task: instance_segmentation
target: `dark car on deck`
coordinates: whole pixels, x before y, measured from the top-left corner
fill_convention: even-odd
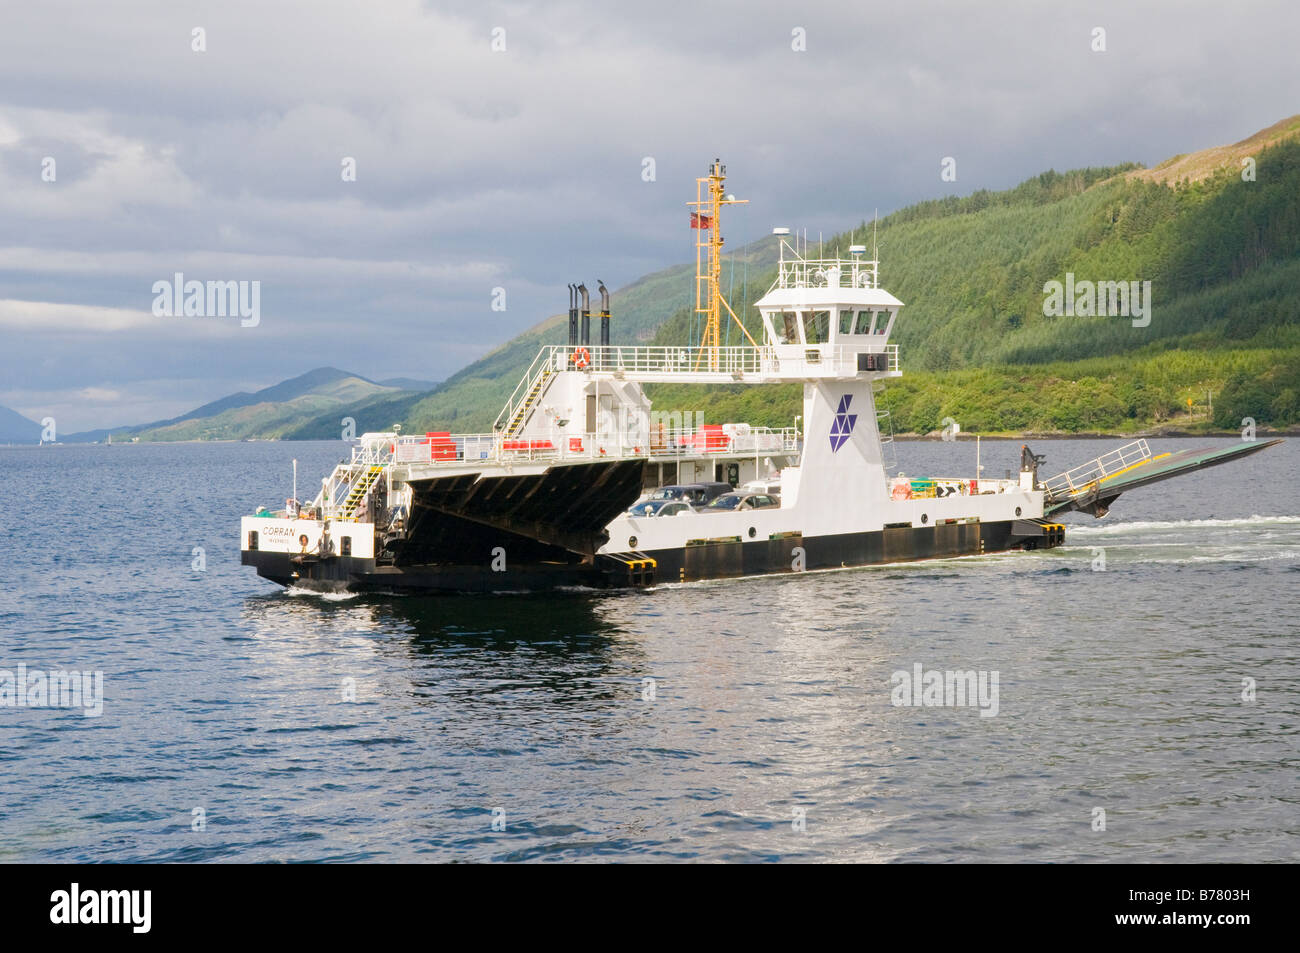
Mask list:
[[[649,500],[670,500],[687,502],[697,508],[705,505],[719,496],[732,491],[732,486],[724,482],[709,482],[663,486],[650,493]]]

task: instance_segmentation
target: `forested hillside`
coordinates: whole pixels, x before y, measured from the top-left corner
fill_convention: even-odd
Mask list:
[[[907,304],[895,330],[906,376],[881,395],[897,432],[929,433],[950,415],[968,432],[1079,431],[1125,432],[1156,427],[1236,429],[1246,415],[1277,428],[1300,422],[1300,119],[1296,116],[1231,147],[1178,157],[1147,171],[1132,165],[1042,174],[1013,189],[920,203],[881,219],[878,233],[883,285]],[[551,320],[469,367],[411,407],[405,422],[410,429],[485,430],[541,343],[563,341],[564,321]],[[648,277],[614,296],[616,341],[632,343],[634,333],[658,326],[653,343],[679,344],[699,337],[687,307],[693,269],[682,265]],[[656,386],[650,390],[658,408],[705,411],[709,419],[787,426],[798,412],[798,388]],[[1044,283],[1064,280],[1067,272],[1089,281],[1151,281],[1152,309],[1150,325],[1136,328],[1127,317],[1044,316]],[[722,278],[734,307],[757,329],[755,302],[773,281],[775,249],[769,239],[726,260]],[[866,223],[857,231],[827,239],[827,250],[867,238]],[[1254,156],[1253,177],[1243,173],[1240,157]]]

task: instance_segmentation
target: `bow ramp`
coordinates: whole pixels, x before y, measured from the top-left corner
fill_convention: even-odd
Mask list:
[[[1105,516],[1113,502],[1124,492],[1200,469],[1213,466],[1255,453],[1282,442],[1276,439],[1264,442],[1251,441],[1220,448],[1202,448],[1152,455],[1145,440],[1139,440],[1042,482],[1044,493],[1044,517],[1076,510],[1100,517]],[[1022,454],[1034,469],[1043,457],[1031,454],[1026,447]]]

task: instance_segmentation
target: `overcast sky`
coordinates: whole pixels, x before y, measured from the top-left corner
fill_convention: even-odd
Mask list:
[[[566,307],[568,280],[621,284],[692,256],[685,204],[714,155],[728,164],[728,188],[751,203],[732,211],[725,232],[733,248],[783,225],[830,233],[923,198],[1010,186],[1045,169],[1144,161],[1238,140],[1300,110],[1299,15],[1294,2],[896,2],[493,2],[173,0],[0,0],[0,402],[34,419],[55,415],[61,432],[157,420],[236,390],[262,387],[325,364],[373,377],[444,378],[520,330]],[[237,317],[155,317],[153,284],[179,272],[193,280],[261,281],[260,324],[244,328]],[[957,181],[940,180],[943,157],[956,158]],[[506,288],[506,311],[492,311],[493,288]],[[356,181],[343,181],[344,157],[355,159]],[[1093,52],[1095,26],[1104,28],[1106,52]],[[655,181],[642,180],[645,157],[655,159]]]

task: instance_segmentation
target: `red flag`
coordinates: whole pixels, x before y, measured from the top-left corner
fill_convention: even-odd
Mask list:
[[[704,215],[699,213],[691,212],[691,228],[706,230],[711,229],[712,225],[712,220],[710,216]]]

